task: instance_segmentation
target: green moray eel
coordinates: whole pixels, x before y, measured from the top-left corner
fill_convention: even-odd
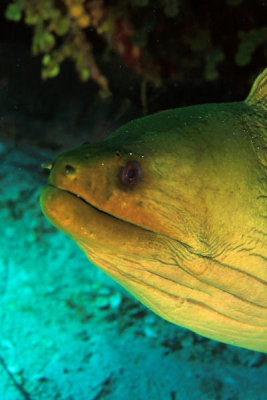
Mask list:
[[[90,260],[123,286],[146,306],[165,319],[207,337],[226,343],[258,351],[267,352],[267,133],[266,125],[267,107],[267,68],[256,79],[246,100],[242,102],[200,105],[164,111],[132,121],[121,127],[103,141],[92,144],[85,144],[58,156],[52,164],[48,184],[41,192],[41,207],[44,214],[54,225],[72,238],[81,248]]]

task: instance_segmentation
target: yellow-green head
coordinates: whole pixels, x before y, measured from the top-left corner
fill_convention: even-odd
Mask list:
[[[251,349],[267,352],[267,132],[266,123],[267,69],[256,80],[248,97],[244,102],[202,105],[166,111],[129,122],[100,143],[84,145],[58,156],[52,165],[48,183],[41,193],[41,206],[44,213],[55,226],[70,236],[83,250],[88,258],[128,290],[143,303],[165,319],[213,339]]]

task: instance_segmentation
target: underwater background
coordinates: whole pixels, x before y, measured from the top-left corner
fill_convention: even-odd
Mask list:
[[[246,97],[254,79],[266,65],[267,51],[266,0],[177,1],[173,0],[151,1],[147,0],[103,1],[62,0],[34,1],[1,1],[0,30],[0,229],[0,400],[195,400],[265,400],[267,396],[267,357],[263,354],[209,340],[163,320],[146,308],[96,267],[91,264],[74,242],[51,225],[41,213],[39,202],[40,189],[47,183],[47,172],[40,166],[63,151],[86,141],[99,141],[128,120],[165,109],[210,102],[239,101]]]

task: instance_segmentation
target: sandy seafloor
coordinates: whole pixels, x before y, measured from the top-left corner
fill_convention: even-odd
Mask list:
[[[41,213],[39,205],[39,193],[47,178],[40,168],[42,162],[53,159],[54,154],[26,145],[15,146],[11,141],[0,141],[1,168],[0,173],[0,228],[0,400],[202,400],[267,400],[267,365],[266,356],[260,353],[225,345],[202,337],[168,323],[148,310],[89,262],[79,248],[65,235],[52,226]]]

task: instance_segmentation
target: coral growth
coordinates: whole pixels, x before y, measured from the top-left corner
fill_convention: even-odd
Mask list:
[[[211,0],[201,3],[191,0],[123,0],[119,1],[99,0],[12,0],[5,11],[6,19],[17,21],[24,20],[25,24],[33,26],[32,50],[34,55],[43,53],[42,66],[42,79],[52,78],[59,74],[62,62],[66,59],[72,59],[81,80],[92,79],[98,83],[104,95],[109,94],[109,83],[96,61],[96,54],[101,54],[106,57],[112,51],[118,54],[124,65],[132,69],[142,76],[144,80],[159,85],[163,79],[183,78],[186,73],[197,73],[210,81],[218,79],[225,62],[235,68],[239,68],[248,65],[256,51],[260,49],[262,59],[264,59],[264,47],[267,41],[267,33],[263,17],[264,2],[257,0],[250,2],[243,0]]]

